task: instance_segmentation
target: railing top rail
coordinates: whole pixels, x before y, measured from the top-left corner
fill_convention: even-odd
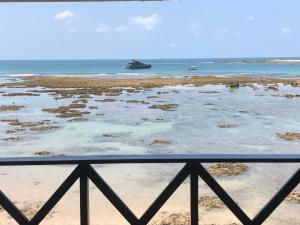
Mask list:
[[[34,165],[74,165],[83,163],[92,164],[119,164],[142,163],[182,163],[195,162],[206,163],[229,162],[275,163],[300,163],[300,154],[168,154],[166,155],[112,155],[90,156],[70,156],[48,157],[0,157],[0,166],[11,166]]]

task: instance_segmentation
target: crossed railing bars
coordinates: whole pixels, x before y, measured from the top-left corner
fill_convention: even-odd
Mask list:
[[[19,225],[35,225],[40,224],[47,215],[78,179],[80,182],[80,215],[81,225],[89,225],[89,180],[93,182],[96,186],[129,223],[133,225],[147,225],[153,217],[188,176],[190,176],[190,205],[191,225],[198,225],[199,221],[198,210],[198,178],[200,177],[223,202],[239,220],[242,224],[249,225],[261,225],[292,191],[300,183],[300,167],[294,174],[252,220],[247,215],[230,196],[208,172],[200,163],[234,162],[257,163],[300,163],[300,154],[263,154],[265,155],[255,154],[206,154],[196,155],[192,155],[149,155],[115,156],[94,156],[72,157],[58,157],[40,158],[36,157],[10,158],[0,158],[0,166],[52,165],[78,165],[73,171],[59,187],[49,199],[40,209],[30,221],[0,189],[0,204],[12,217]],[[136,217],[135,215],[95,170],[91,164],[137,164],[139,163],[186,163],[183,167],[157,198],[140,218]]]

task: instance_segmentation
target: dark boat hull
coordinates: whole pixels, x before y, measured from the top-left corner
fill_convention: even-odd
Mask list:
[[[146,65],[130,65],[125,68],[127,69],[149,69],[153,66],[149,64],[144,64]]]

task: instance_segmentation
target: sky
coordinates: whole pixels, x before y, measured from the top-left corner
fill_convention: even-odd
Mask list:
[[[66,3],[0,3],[0,60],[15,59],[118,59],[141,58],[209,58],[244,57],[295,57],[300,56],[300,1],[296,0],[184,0],[180,1],[172,0],[163,2]]]

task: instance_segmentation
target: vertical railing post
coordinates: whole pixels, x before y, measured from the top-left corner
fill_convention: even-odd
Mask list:
[[[85,164],[81,164],[80,167],[80,217],[81,225],[89,225],[89,179],[87,175],[87,167]]]
[[[198,216],[199,218],[198,211],[198,178],[197,163],[195,162],[191,162],[190,165],[190,207],[191,221],[191,225],[198,225]]]

